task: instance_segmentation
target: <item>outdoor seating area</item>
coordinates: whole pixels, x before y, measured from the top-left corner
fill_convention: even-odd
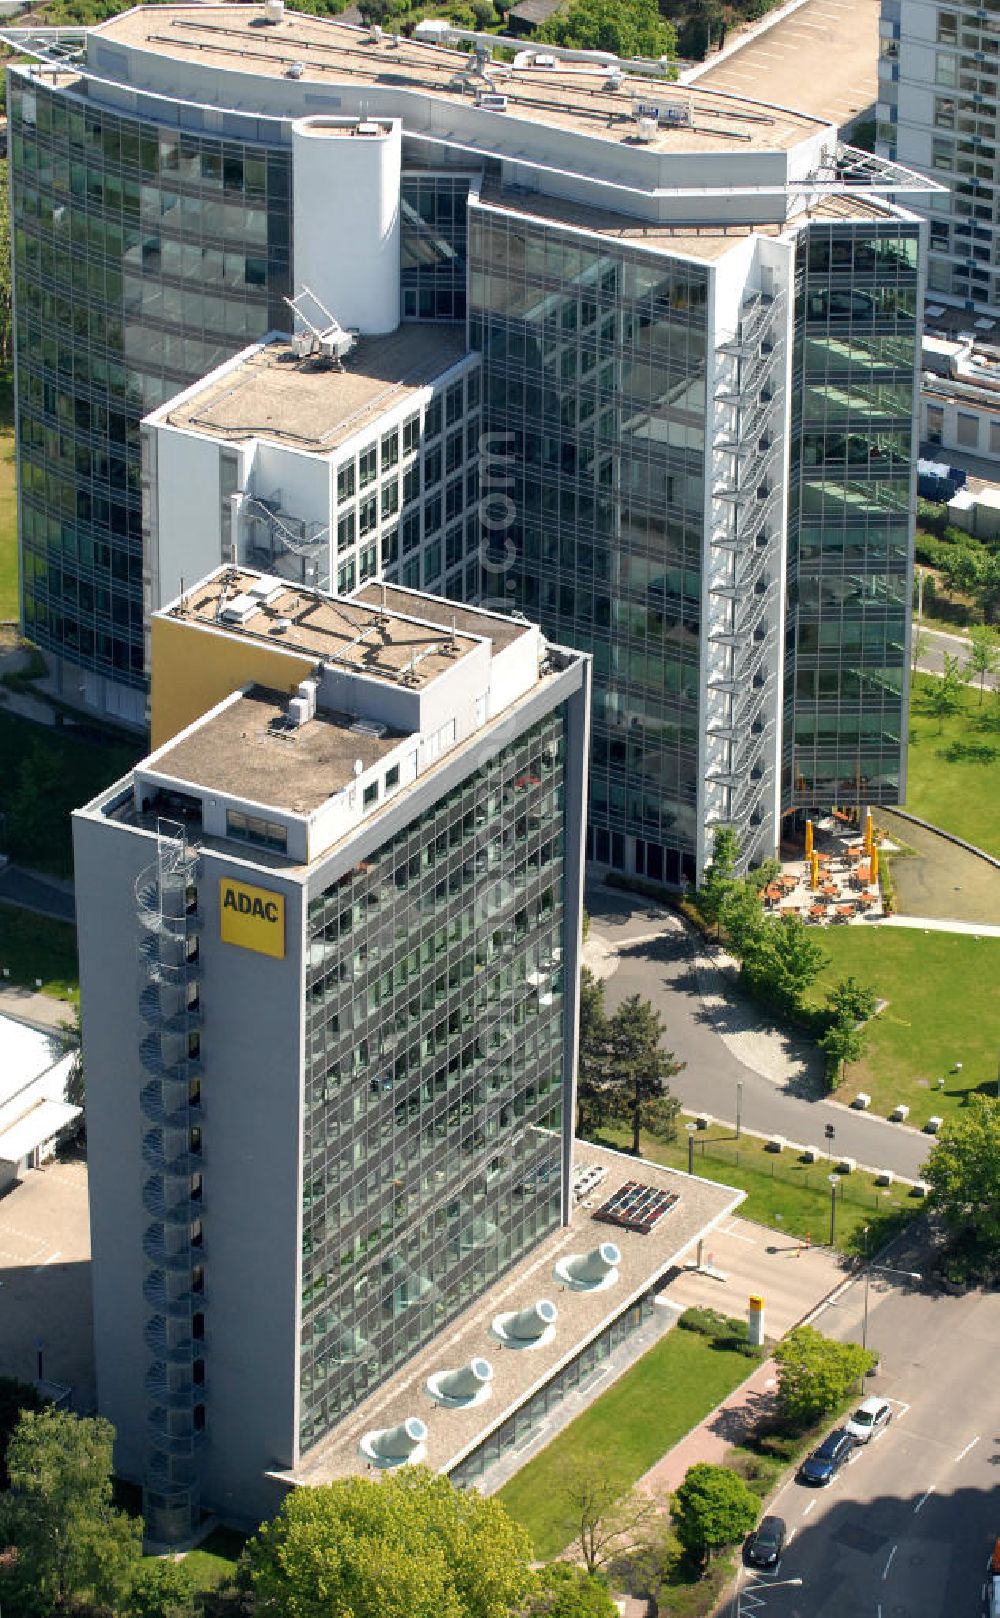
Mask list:
[[[809,925],[841,925],[882,917],[883,907],[878,878],[879,847],[868,816],[860,840],[857,828],[844,817],[833,815],[807,823],[806,855],[784,860],[782,874],[763,890],[765,909],[774,915],[798,915]]]

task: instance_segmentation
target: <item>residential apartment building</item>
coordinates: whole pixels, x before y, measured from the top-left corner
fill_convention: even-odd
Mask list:
[[[588,857],[655,882],[682,883],[703,870],[715,824],[736,825],[748,860],[774,851],[783,815],[829,802],[896,802],[903,794],[922,223],[897,201],[934,183],[839,144],[835,127],[769,104],[667,84],[652,70],[551,51],[494,63],[485,38],[454,50],[441,24],[413,42],[271,7],[140,7],[72,40],[19,39],[40,61],[10,70],[24,626],[55,659],[66,696],[139,721],[145,700],[144,617],[176,587],[228,556],[269,561],[286,578],[312,554],[333,590],[366,572],[521,612],[595,660]],[[186,389],[240,353],[244,399],[249,340],[284,335],[294,354],[343,367],[367,399],[366,444],[340,410],[337,443],[301,445],[312,492],[272,479],[249,439],[294,448],[283,393],[272,418],[240,427],[247,449],[219,459],[224,426],[202,434],[215,480],[191,530],[147,512],[145,559],[139,419],[149,417],[148,450],[192,448],[200,423],[169,435]],[[399,467],[370,463],[375,438],[407,430],[391,414],[408,381],[393,334],[424,323],[451,328],[417,365],[420,419]],[[436,393],[465,412],[434,434]],[[379,421],[379,343],[388,362],[385,429]],[[192,535],[212,530],[199,566]]]
[[[152,619],[152,754],[75,817],[76,883],[86,1055],[95,1342],[99,1407],[118,1429],[117,1468],[143,1484],[148,1533],[167,1542],[190,1534],[203,1507],[249,1525],[276,1509],[283,1475],[500,1278],[569,1222],[590,659],[549,645],[535,625],[377,584],[340,599],[247,570],[222,567]]]

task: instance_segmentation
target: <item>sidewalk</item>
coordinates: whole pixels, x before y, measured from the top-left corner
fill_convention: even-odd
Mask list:
[[[47,1032],[61,1032],[60,1025],[65,1022],[73,1022],[75,1008],[70,1001],[60,999],[25,988],[0,984],[0,1012]]]

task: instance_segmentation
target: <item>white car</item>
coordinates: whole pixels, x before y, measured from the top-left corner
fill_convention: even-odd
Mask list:
[[[876,1396],[865,1399],[845,1424],[846,1430],[858,1444],[865,1444],[876,1434],[885,1429],[891,1420],[892,1413],[890,1404],[885,1400]]]

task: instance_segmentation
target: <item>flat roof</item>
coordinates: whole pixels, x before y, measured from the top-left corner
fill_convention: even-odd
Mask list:
[[[420,688],[473,650],[479,639],[490,638],[490,616],[482,615],[483,629],[471,632],[459,628],[442,636],[442,625],[421,620],[424,597],[407,595],[409,614],[381,607],[381,586],[376,586],[372,604],[353,598],[336,597],[237,567],[220,569],[158,615],[301,653],[363,675]],[[265,579],[266,596],[244,624],[222,622],[218,615],[239,597],[248,596]]]
[[[330,451],[448,371],[468,354],[463,326],[440,323],[405,323],[389,336],[362,336],[345,359],[343,369],[296,358],[287,339],[278,339],[245,356],[238,364],[187,393],[181,403],[156,412],[156,419],[177,427],[188,428],[223,439],[272,438],[322,452]]]
[[[0,1013],[0,1105],[6,1102],[34,1079],[51,1069],[65,1053],[65,1047],[57,1034],[48,1032],[5,1013]]]
[[[695,1242],[744,1200],[744,1192],[581,1141],[574,1148],[574,1169],[604,1169],[604,1177],[574,1210],[571,1224],[550,1234],[425,1347],[348,1414],[288,1472],[276,1475],[296,1484],[315,1485],[367,1469],[356,1447],[365,1431],[395,1425],[410,1416],[419,1416],[429,1427],[426,1461],[434,1470],[450,1469],[499,1425],[531,1394],[632,1302],[658,1284]],[[601,1205],[628,1180],[676,1193],[679,1200],[647,1235],[599,1221],[594,1216]],[[429,1374],[466,1365],[473,1356],[487,1357],[494,1369],[492,1397],[476,1408],[445,1409],[432,1405],[424,1387]],[[529,1306],[544,1297],[553,1300],[559,1313],[552,1341],[528,1350],[501,1349],[488,1330],[495,1315]],[[620,1249],[619,1279],[610,1289],[586,1293],[561,1289],[551,1270],[557,1258],[589,1252],[601,1242],[612,1242]]]
[[[869,198],[840,192],[820,199],[809,208],[781,222],[741,222],[699,225],[650,222],[536,192],[523,194],[505,190],[493,180],[483,186],[479,200],[486,208],[548,220],[557,225],[566,225],[642,247],[708,261],[718,259],[749,235],[779,237],[792,228],[816,220],[855,220],[892,219],[892,211]]]
[[[481,78],[456,89],[454,81],[467,67],[470,52],[385,34],[375,43],[366,30],[288,10],[278,25],[266,25],[262,5],[233,3],[226,5],[160,5],[141,7],[109,19],[92,31],[96,36],[180,60],[283,79],[293,64],[302,64],[300,81],[407,89],[473,107],[475,89],[491,89]],[[689,107],[691,123],[659,128],[648,149],[684,153],[724,150],[787,150],[826,126],[820,119],[782,108],[765,107],[750,97],[684,87],[662,79],[626,74],[616,92],[605,89],[607,69],[602,65],[560,63],[556,68],[515,67],[498,61],[490,67],[495,92],[507,96],[507,117],[568,129],[614,143],[631,142],[635,134],[633,99],[665,101]]]
[[[350,599],[374,607],[385,606],[387,611],[415,617],[446,630],[490,639],[495,652],[501,651],[535,627],[525,620],[463,605],[448,598],[427,595],[398,586],[368,582],[356,588]]]
[[[389,731],[381,737],[352,730],[353,717],[318,709],[314,718],[293,730],[287,728],[288,694],[256,686],[194,726],[188,733],[137,768],[137,774],[163,774],[204,788],[306,816],[355,779],[355,761],[360,760],[365,771],[398,746],[403,734]]]

